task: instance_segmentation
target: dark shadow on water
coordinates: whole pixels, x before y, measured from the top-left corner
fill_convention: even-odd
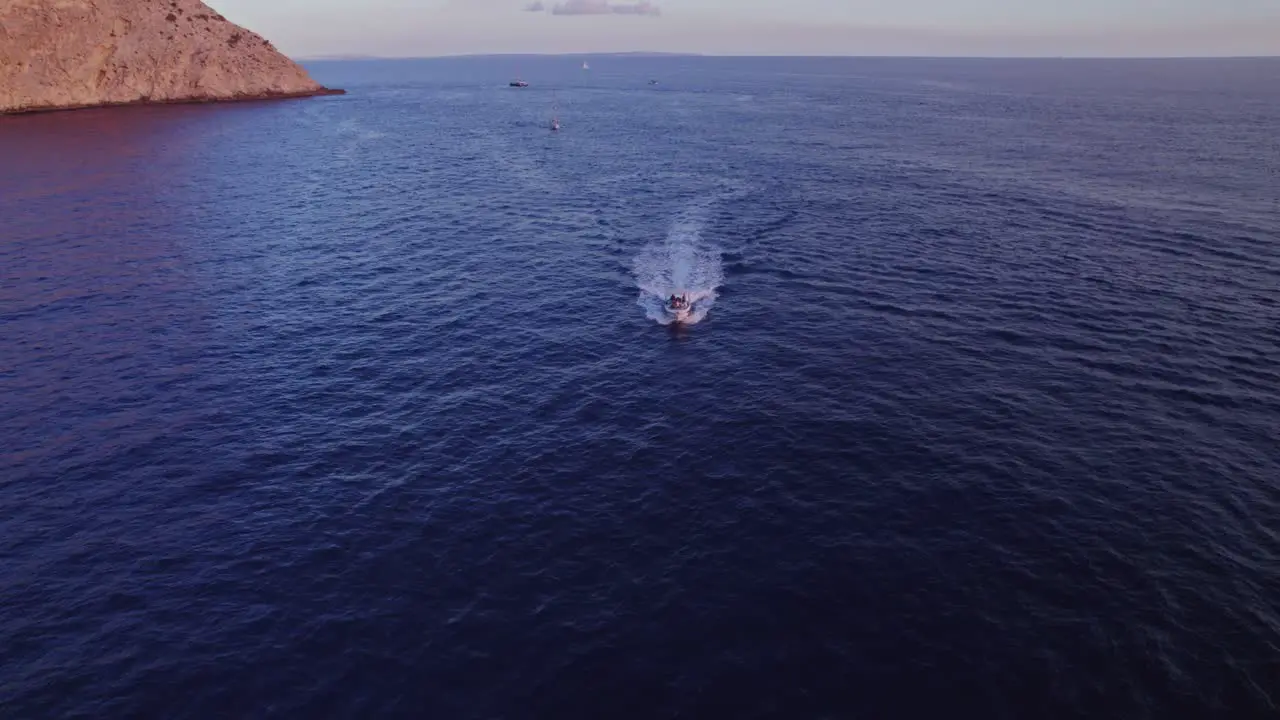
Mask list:
[[[666,326],[670,339],[674,341],[685,341],[690,339],[692,329],[690,325],[683,323],[672,323]]]

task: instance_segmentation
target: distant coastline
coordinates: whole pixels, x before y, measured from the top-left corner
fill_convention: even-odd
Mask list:
[[[385,56],[356,54],[299,56],[297,62],[446,60],[450,59],[557,58],[675,58],[774,59],[893,60],[939,61],[944,60],[967,61],[1024,61],[1028,62],[1063,61],[1280,61],[1280,55],[1174,55],[1152,56],[1102,55],[872,55],[846,54],[755,54],[676,53],[672,52],[583,52],[549,53],[529,52],[525,53],[464,53],[460,54]]]
[[[701,53],[632,52],[601,52],[541,53],[532,52],[528,53],[472,53],[430,56],[386,56],[351,54],[301,56],[296,59],[300,62],[338,61],[387,61],[410,60],[461,59],[506,58],[516,58],[527,57],[531,58],[578,57],[621,58],[631,57],[642,58],[677,58],[712,57]]]

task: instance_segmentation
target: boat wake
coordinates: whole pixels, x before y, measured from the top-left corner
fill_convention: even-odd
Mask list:
[[[664,242],[647,245],[634,260],[634,273],[639,292],[638,303],[644,310],[647,317],[663,325],[670,325],[675,319],[665,308],[666,301],[673,294],[684,294],[690,302],[690,313],[681,322],[685,324],[696,324],[707,316],[717,297],[717,290],[724,281],[720,249],[703,241],[700,235],[701,223],[698,219],[682,218],[673,227]]]

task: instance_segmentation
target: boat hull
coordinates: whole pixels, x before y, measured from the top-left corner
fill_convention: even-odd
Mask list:
[[[690,321],[692,316],[692,308],[688,307],[674,308],[668,305],[665,308],[668,316],[673,323],[686,323]]]

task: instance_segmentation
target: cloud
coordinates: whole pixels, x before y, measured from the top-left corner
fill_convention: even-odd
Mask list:
[[[545,4],[540,0],[536,0],[528,5],[523,9],[528,12],[544,12],[546,8]]]
[[[551,12],[555,15],[607,15],[611,14],[626,15],[657,16],[661,14],[660,8],[650,2],[644,1],[632,3],[612,3],[607,0],[569,0],[553,5]]]

